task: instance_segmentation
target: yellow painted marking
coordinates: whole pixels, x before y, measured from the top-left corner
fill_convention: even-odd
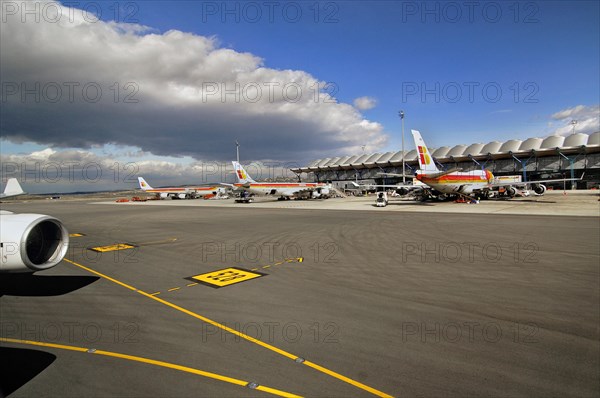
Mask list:
[[[361,383],[335,372],[316,364],[306,360],[303,364],[331,376],[350,384],[369,392],[376,396],[388,398],[392,398],[392,396],[388,394],[382,392],[378,390]]]
[[[282,262],[278,262],[273,265],[279,265],[284,263]]]
[[[251,271],[257,271],[258,269],[259,268],[255,268],[251,269]]]
[[[191,283],[186,285],[187,287],[191,287],[199,284],[197,283]]]
[[[293,354],[234,329],[172,303],[147,293],[99,272],[75,262],[65,258],[64,261],[72,264],[91,273],[106,279],[127,289],[131,290],[192,317],[226,331],[234,335],[295,361],[301,357]],[[357,381],[353,380],[319,365],[305,360],[301,363],[318,371],[362,389],[380,397],[392,398],[392,396]]]
[[[146,242],[138,243],[136,243],[140,246],[144,246],[160,244],[176,242],[175,241],[178,239],[174,237],[172,238],[168,238],[163,240]]]
[[[298,259],[297,257],[297,261],[300,263],[303,262],[304,258],[303,257],[299,257]]]
[[[10,343],[47,347],[85,353],[112,357],[132,361],[139,362],[180,371],[189,373],[245,387],[249,382],[230,377],[189,367],[152,359],[136,356],[114,352],[101,350],[96,350],[90,353],[87,348],[58,344],[8,338],[0,338],[0,341]],[[286,397],[300,397],[300,396],[276,389],[260,385],[256,389],[279,396]]]
[[[158,295],[162,292],[156,292],[154,293],[149,294],[152,296]]]
[[[268,268],[272,266],[270,265],[266,265],[261,268]]]
[[[168,290],[169,292],[179,290],[180,288],[181,287],[177,287],[169,289]]]
[[[131,249],[135,247],[135,246],[127,244],[122,243],[118,244],[96,247],[91,248],[91,250],[99,252],[107,252],[121,250]]]
[[[79,233],[78,233],[71,233],[70,232],[69,237],[81,237],[86,235]]]
[[[221,287],[249,280],[263,276],[262,274],[236,268],[228,268],[193,276],[191,278],[210,285]]]

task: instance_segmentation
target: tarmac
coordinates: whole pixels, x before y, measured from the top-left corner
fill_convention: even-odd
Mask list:
[[[482,200],[476,204],[470,203],[441,202],[431,201],[421,202],[408,198],[390,197],[389,205],[383,208],[375,206],[375,195],[356,197],[309,200],[296,200],[280,201],[273,197],[255,197],[254,202],[247,204],[235,203],[233,199],[225,200],[151,200],[144,202],[129,202],[119,203],[112,201],[93,202],[99,204],[116,204],[120,206],[154,206],[235,207],[288,209],[331,210],[359,210],[364,211],[371,210],[380,212],[387,211],[484,214],[562,215],[583,216],[600,216],[600,196],[597,190],[548,191],[545,195],[504,199]]]
[[[373,207],[374,197],[303,201],[260,201],[248,204],[208,200],[173,200],[124,203],[96,199],[32,201],[1,204],[4,210],[50,214],[61,219],[73,235],[65,262],[30,277],[7,275],[0,276],[0,355],[3,371],[2,394],[16,397],[143,396],[153,397],[264,396],[303,396],[326,397],[399,396],[419,397],[598,396],[600,363],[600,223],[597,193],[558,193],[509,201],[482,201],[479,205],[393,201],[385,208]]]

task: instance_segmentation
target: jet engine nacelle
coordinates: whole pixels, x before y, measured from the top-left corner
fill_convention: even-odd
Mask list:
[[[402,187],[398,189],[397,188],[396,193],[402,196],[408,195],[409,191],[407,188]]]
[[[330,189],[325,187],[323,188],[318,188],[317,191],[320,195],[329,195],[330,191]]]
[[[39,214],[15,214],[5,211],[0,211],[0,239],[1,243],[0,254],[0,272],[21,273],[38,271],[48,269],[58,264],[64,257],[68,249],[69,239],[68,232],[61,221],[53,217]]]
[[[177,198],[181,199],[185,199],[189,196],[188,195],[184,193],[179,193],[181,194],[177,194]]]
[[[534,190],[535,194],[539,195],[543,195],[546,191],[547,189],[545,185],[541,184],[534,186]]]
[[[169,194],[167,193],[161,193],[159,194],[161,199],[165,199],[169,198]]]
[[[511,186],[506,189],[506,194],[511,197],[513,197],[517,195],[517,193],[518,193],[516,188],[512,186]]]

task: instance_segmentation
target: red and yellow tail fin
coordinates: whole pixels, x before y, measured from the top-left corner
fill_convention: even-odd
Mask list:
[[[237,181],[237,183],[245,184],[248,183],[253,183],[255,182],[248,174],[241,164],[235,161],[232,161]]]
[[[415,130],[411,130],[415,143],[416,148],[418,153],[418,158],[420,169],[423,174],[436,173],[440,171],[435,164],[434,160],[427,147],[419,131]]]

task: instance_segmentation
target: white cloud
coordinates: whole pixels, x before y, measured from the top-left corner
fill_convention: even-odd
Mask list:
[[[153,187],[206,184],[224,182],[234,183],[233,168],[231,162],[193,160],[188,162],[182,162],[180,158],[166,157],[154,157],[150,159],[136,159],[126,160],[119,154],[113,155],[97,154],[91,151],[72,149],[57,151],[51,148],[24,154],[0,154],[1,172],[0,178],[3,182],[12,177],[18,178],[28,193],[79,192],[138,189],[137,176],[143,176]],[[250,175],[258,181],[283,178],[294,181],[297,176],[288,169],[302,166],[298,163],[275,161],[262,161],[244,165]]]
[[[573,131],[572,121],[576,119],[575,132],[589,134],[600,131],[600,106],[598,105],[587,106],[583,105],[577,105],[577,106],[559,111],[550,116],[554,120],[548,123],[548,127],[552,130],[552,134],[561,135],[570,135]]]
[[[30,141],[53,147],[87,148],[107,144],[134,147],[158,155],[224,160],[233,157],[232,144],[237,139],[243,144],[246,159],[297,159],[302,161],[336,153],[353,153],[366,141],[375,149],[383,147],[387,140],[381,124],[366,120],[352,105],[340,103],[323,90],[325,83],[302,70],[278,70],[266,67],[260,56],[219,47],[217,39],[174,30],[159,34],[144,26],[113,22],[91,21],[78,10],[59,5],[63,11],[59,23],[54,23],[42,18],[37,24],[32,17],[22,24],[20,15],[7,15],[0,28],[1,66],[3,77],[3,112],[2,137],[14,142]]]
[[[353,101],[354,106],[359,110],[368,110],[374,108],[377,104],[377,100],[372,97],[365,96],[357,98]]]

